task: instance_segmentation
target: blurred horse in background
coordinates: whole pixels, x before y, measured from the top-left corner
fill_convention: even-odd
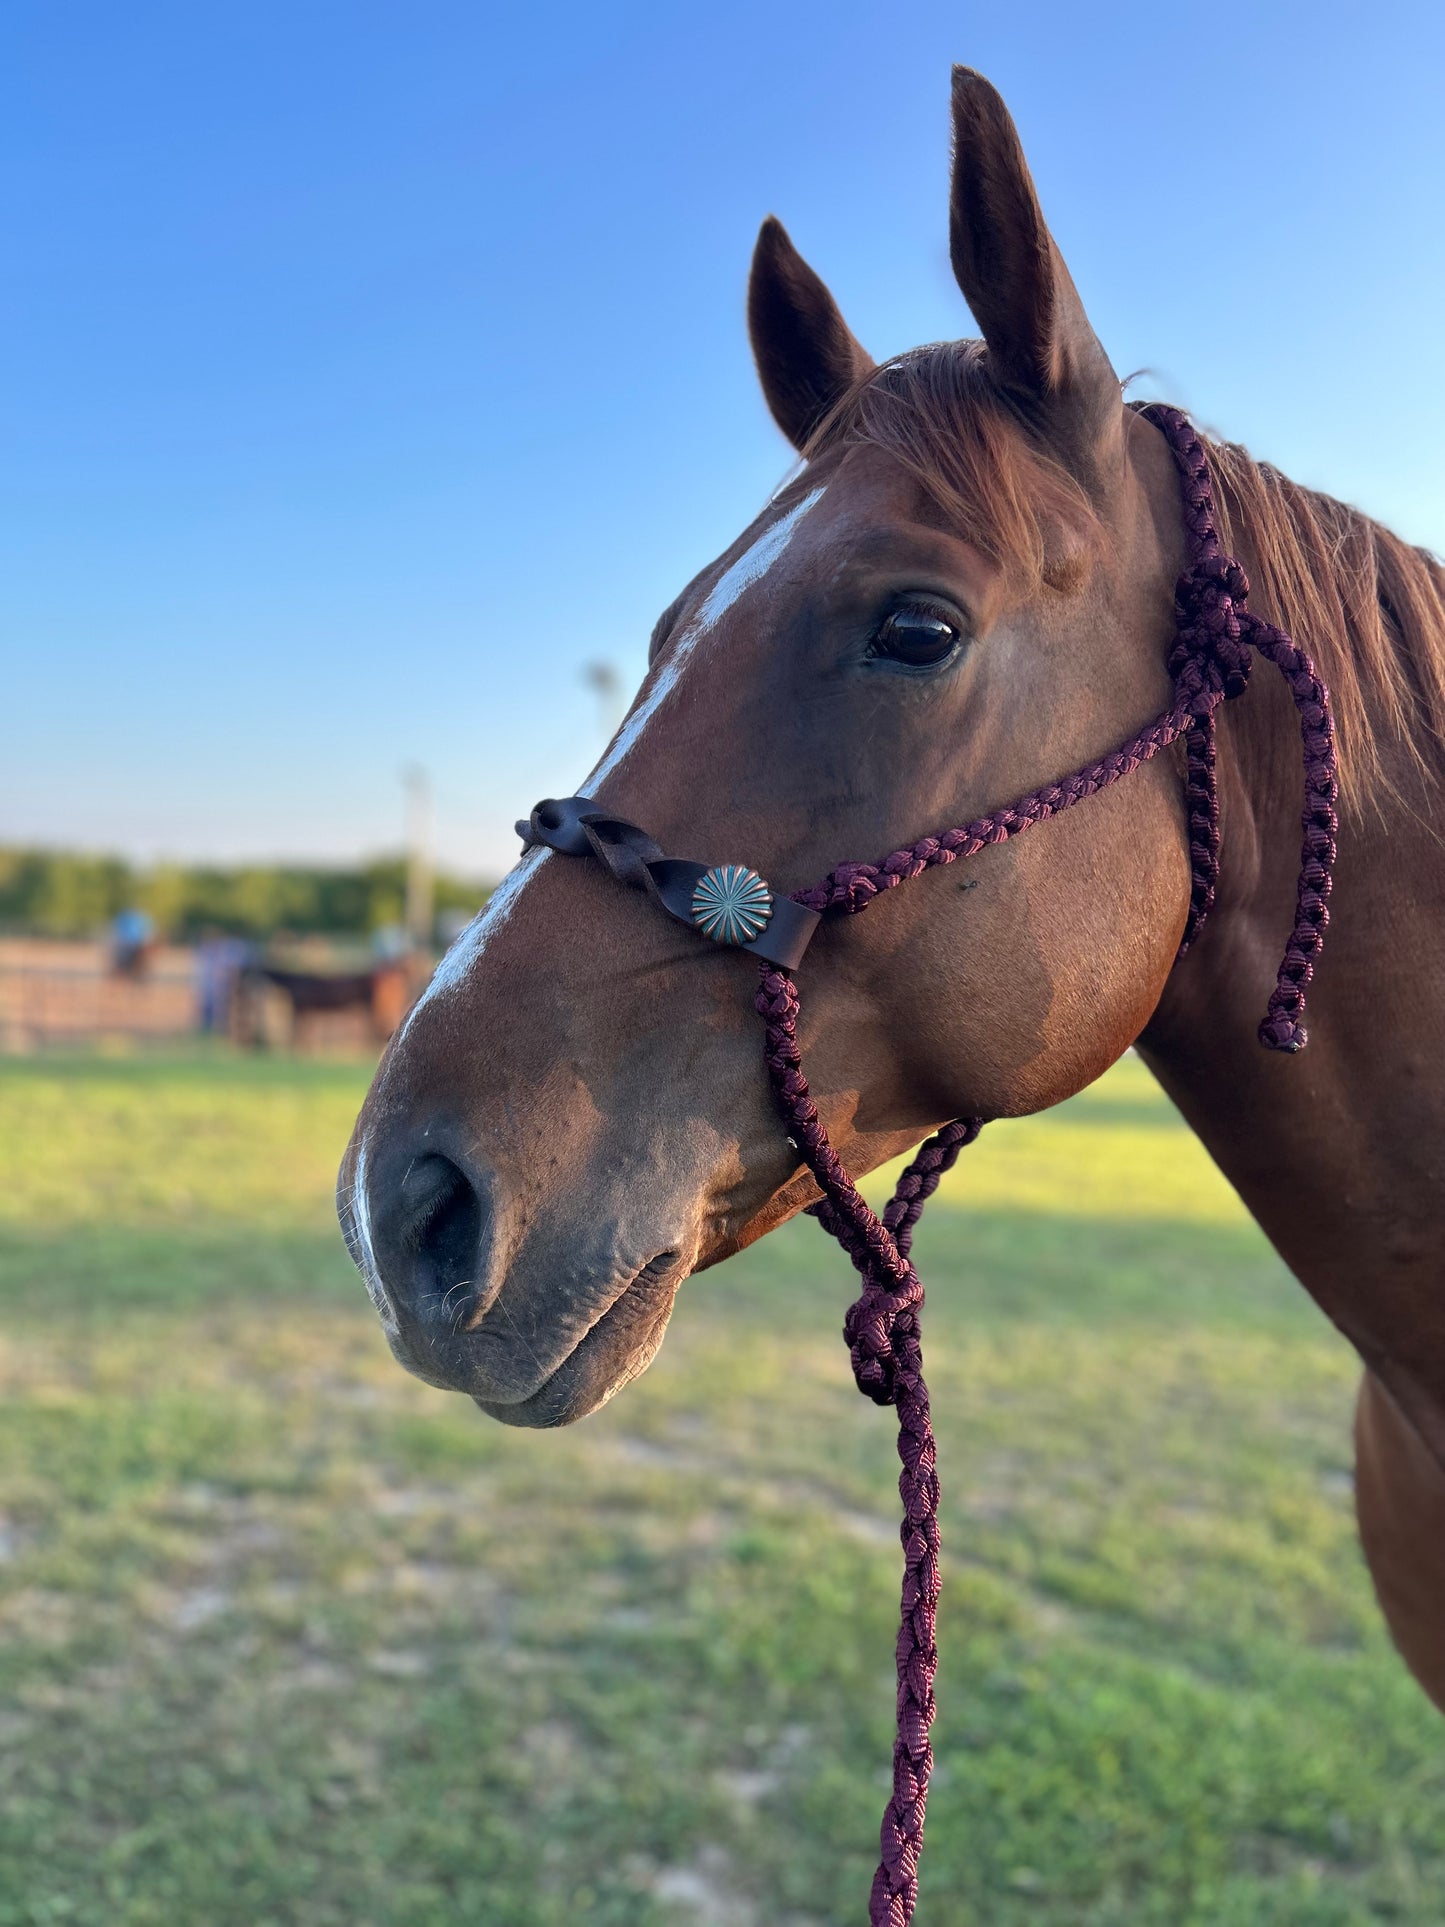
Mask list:
[[[397,1030],[414,998],[416,972],[405,958],[377,964],[364,970],[329,971],[289,967],[261,960],[247,962],[239,971],[230,1029],[236,1041],[250,1047],[291,1047],[304,1037],[314,1020],[351,1015],[363,1040],[384,1044]]]

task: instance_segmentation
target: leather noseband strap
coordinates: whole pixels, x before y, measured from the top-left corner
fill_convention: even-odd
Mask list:
[[[619,882],[647,893],[668,916],[715,941],[749,952],[761,961],[789,971],[798,965],[821,918],[820,913],[774,893],[749,867],[733,864],[710,866],[692,860],[669,858],[642,828],[610,814],[587,796],[543,800],[533,810],[529,820],[515,825],[526,849],[542,845],[569,856],[594,856]]]

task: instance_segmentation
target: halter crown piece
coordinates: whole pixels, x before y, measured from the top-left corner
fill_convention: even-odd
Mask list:
[[[1252,649],[1280,669],[1298,711],[1304,762],[1303,844],[1294,922],[1258,1038],[1265,1047],[1291,1053],[1305,1047],[1304,998],[1325,933],[1335,853],[1337,774],[1329,696],[1308,655],[1283,632],[1247,610],[1244,569],[1221,550],[1206,452],[1185,415],[1160,403],[1138,411],[1164,434],[1179,471],[1190,561],[1175,590],[1176,637],[1167,663],[1174,684],[1171,707],[1112,754],[969,824],[930,835],[874,863],[842,863],[814,886],[780,898],[742,864],[707,866],[667,858],[644,832],[583,797],[541,803],[518,829],[525,843],[596,858],[622,883],[645,890],[668,915],[757,956],[762,974],[755,1005],[764,1022],[766,1070],[786,1129],[824,1195],[809,1210],[848,1253],[864,1282],[843,1326],[856,1383],[868,1397],[897,1409],[904,1566],[897,1658],[897,1718],[892,1791],[881,1826],[881,1857],[870,1896],[870,1927],[907,1927],[914,1914],[932,1751],[939,1559],[937,1453],[921,1357],[920,1312],[925,1292],[910,1259],[912,1233],[927,1200],[985,1120],[959,1118],[924,1142],[880,1217],[867,1205],[837,1155],[811,1097],[797,1045],[798,993],[792,974],[823,914],[854,914],[910,878],[1011,838],[1119,781],[1183,737],[1192,894],[1180,956],[1197,937],[1215,897],[1220,847],[1215,751],[1216,710],[1247,687]]]

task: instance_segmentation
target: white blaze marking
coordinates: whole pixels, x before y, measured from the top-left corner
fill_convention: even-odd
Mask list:
[[[777,502],[805,473],[808,461],[800,455],[776,486],[769,498],[770,505]]]
[[[648,722],[674,687],[694,649],[749,587],[761,579],[786,549],[800,520],[821,498],[825,490],[819,486],[770,527],[721,575],[659,670],[649,694],[625,723],[579,793],[588,794],[619,766],[637,742]],[[465,981],[493,933],[507,920],[524,885],[552,852],[544,845],[531,849],[499,885],[478,917],[458,937],[442,959],[427,989],[412,1009],[397,1040],[400,1045],[417,1013],[434,998],[454,990]],[[360,1186],[364,1153],[358,1158],[357,1181]],[[366,1240],[358,1211],[358,1236]]]
[[[822,498],[824,488],[814,490],[762,534],[722,575],[659,669],[651,691],[624,724],[581,792],[588,795],[626,759],[653,715],[677,683],[691,653],[747,588],[762,578],[786,549],[801,518]]]
[[[354,1170],[350,1204],[352,1219],[361,1253],[363,1278],[376,1309],[386,1324],[394,1324],[394,1315],[382,1283],[374,1251],[369,1201],[366,1186],[366,1149],[364,1141],[359,1149]]]
[[[399,1044],[419,1010],[436,996],[456,988],[464,981],[491,936],[509,916],[523,887],[553,852],[547,846],[536,846],[527,852],[502,881],[476,918],[465,928],[442,958],[427,988],[408,1016],[398,1039]]]
[[[484,908],[461,933],[440,962],[428,986],[407,1017],[395,1041],[399,1047],[418,1011],[438,993],[445,993],[461,984],[484,948],[489,937],[506,919],[523,887],[552,852],[542,845],[528,851],[492,894]],[[385,1324],[394,1325],[395,1319],[375,1257],[366,1180],[366,1146],[363,1139],[355,1165],[350,1206],[367,1289]]]

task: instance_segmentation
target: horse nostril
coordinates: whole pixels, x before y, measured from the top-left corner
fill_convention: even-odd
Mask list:
[[[414,1161],[401,1185],[401,1213],[397,1239],[412,1271],[411,1309],[423,1323],[461,1330],[472,1313],[480,1286],[479,1273],[484,1212],[478,1192],[459,1166],[441,1154],[432,1154]]]

